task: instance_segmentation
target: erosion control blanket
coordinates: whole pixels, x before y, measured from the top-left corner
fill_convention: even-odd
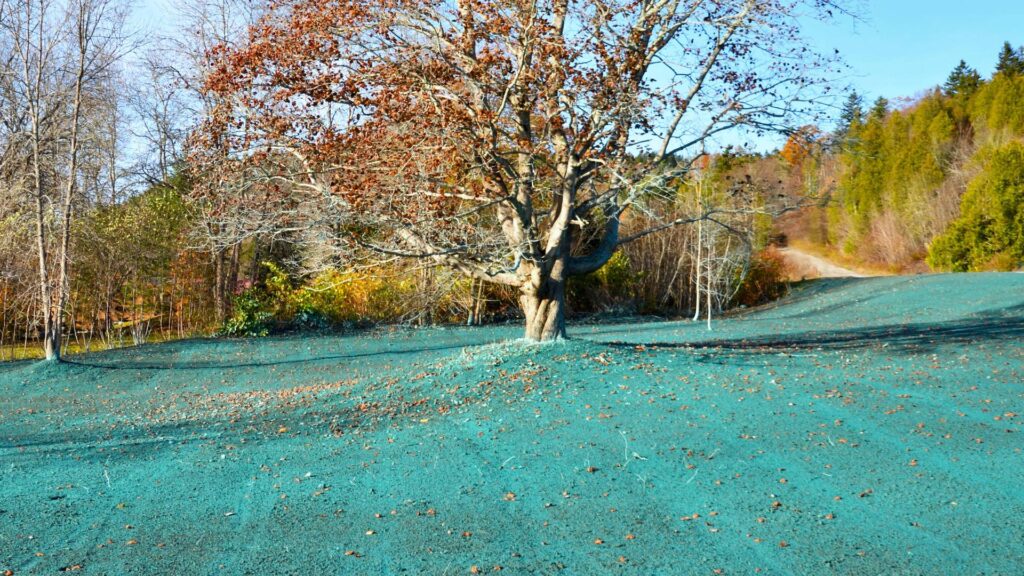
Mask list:
[[[62,365],[0,364],[0,574],[446,574],[789,574],[1020,574],[1024,563],[1024,344],[1024,274],[829,280],[804,284],[777,306],[705,325],[690,322],[570,327],[571,341],[545,345],[519,343],[517,327],[385,331],[371,334],[177,342],[73,357]]]

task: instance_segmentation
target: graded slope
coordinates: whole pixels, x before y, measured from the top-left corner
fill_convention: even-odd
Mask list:
[[[182,342],[93,354],[58,367],[25,363],[0,365],[0,573],[48,574],[71,569],[87,574],[463,574],[501,569],[504,574],[762,574],[1017,574],[1024,563],[1024,436],[1024,275],[988,274],[818,281],[804,285],[778,305],[715,323],[713,332],[689,322],[574,327],[571,342],[534,346],[517,343],[518,327],[381,332],[373,335]]]

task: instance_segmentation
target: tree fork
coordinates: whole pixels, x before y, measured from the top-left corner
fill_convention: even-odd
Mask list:
[[[559,273],[523,284],[520,300],[525,319],[525,339],[533,341],[552,341],[566,338],[565,311],[565,280]]]

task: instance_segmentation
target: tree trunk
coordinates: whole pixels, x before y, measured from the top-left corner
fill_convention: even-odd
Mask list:
[[[46,360],[51,361],[59,361],[61,356],[61,341],[60,322],[55,322],[51,319],[50,324],[52,325],[45,331],[44,338],[44,351]]]
[[[475,299],[476,291],[476,279],[471,277],[470,281],[468,314],[466,326],[475,326],[476,297]]]
[[[45,356],[46,360],[59,360],[59,333],[56,341],[58,345],[54,347],[53,328],[54,323],[53,318],[52,297],[48,272],[48,253],[46,247],[45,228],[42,196],[42,192],[37,192],[37,231],[36,235],[39,265],[39,283],[43,316],[43,335]]]
[[[561,339],[566,337],[565,319],[565,283],[564,279],[546,278],[537,283],[529,283],[522,288],[521,303],[526,319],[525,339],[533,341],[549,341]]]
[[[484,313],[485,307],[484,293],[485,285],[483,281],[481,281],[478,286],[474,303],[474,308],[473,315],[476,325],[482,325],[482,318]]]
[[[259,273],[261,265],[261,245],[258,237],[253,239],[253,254],[250,266],[249,279],[249,285],[254,286],[259,282]]]
[[[236,243],[232,248],[230,256],[227,284],[225,288],[228,298],[231,298],[235,293],[238,287],[238,280],[240,265],[240,243]]]
[[[702,249],[703,244],[702,233],[702,226],[703,220],[697,221],[697,253],[695,261],[695,265],[694,300],[695,304],[693,320],[695,322],[699,320],[701,307],[701,299]]]
[[[708,260],[705,272],[706,280],[706,305],[707,325],[707,329],[711,331],[712,311],[712,293],[713,289],[711,271],[711,258],[712,254],[710,245],[709,245],[707,254]]]
[[[218,325],[223,324],[226,316],[226,312],[227,304],[225,294],[224,251],[219,249],[214,252],[214,294],[215,316]]]

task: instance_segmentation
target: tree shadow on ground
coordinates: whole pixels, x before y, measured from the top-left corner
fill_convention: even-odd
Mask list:
[[[0,376],[8,372],[12,373],[16,371],[32,365],[38,362],[38,360],[30,359],[21,359],[17,360],[6,360],[0,361]]]
[[[769,354],[790,353],[810,350],[843,351],[863,349],[883,349],[888,352],[902,354],[929,354],[941,346],[962,346],[993,342],[1021,342],[1024,337],[1024,304],[948,322],[895,324],[851,329],[812,331],[777,334],[731,339],[717,339],[687,342],[600,342],[611,346],[633,348],[641,345],[653,349],[668,349],[713,350],[717,352],[755,354]]]
[[[745,321],[749,320],[770,321],[817,317],[858,305],[888,293],[888,289],[898,284],[891,283],[892,277],[867,277],[863,278],[828,278],[807,280],[796,284],[800,285],[783,298],[763,305],[744,309],[733,309],[715,319],[716,322],[732,320]],[[673,329],[686,330],[703,324],[703,320],[695,322],[688,319],[679,318],[644,323],[640,325],[613,321],[606,323],[585,324],[578,326],[589,331],[581,333],[585,340],[621,334],[635,335],[644,332],[662,332]],[[861,284],[877,283],[881,280],[888,281],[885,292],[872,292],[854,300],[846,300],[822,307],[809,310],[798,310],[790,314],[777,314],[776,311],[789,309],[803,303],[818,301],[823,294],[834,292]],[[914,277],[908,277],[899,284],[914,281]]]
[[[817,318],[837,312],[859,306],[886,295],[886,291],[875,290],[858,298],[844,299],[831,304],[807,309],[789,314],[772,315],[771,319],[800,319]],[[807,294],[795,298],[778,301],[786,308],[792,308],[796,304],[820,299],[822,289],[818,288]],[[846,279],[842,282],[832,283],[831,287],[827,286],[823,287],[825,291],[854,285],[871,279],[858,278],[860,279]],[[908,279],[898,283],[888,284],[888,288],[892,289],[896,286],[913,281]]]

